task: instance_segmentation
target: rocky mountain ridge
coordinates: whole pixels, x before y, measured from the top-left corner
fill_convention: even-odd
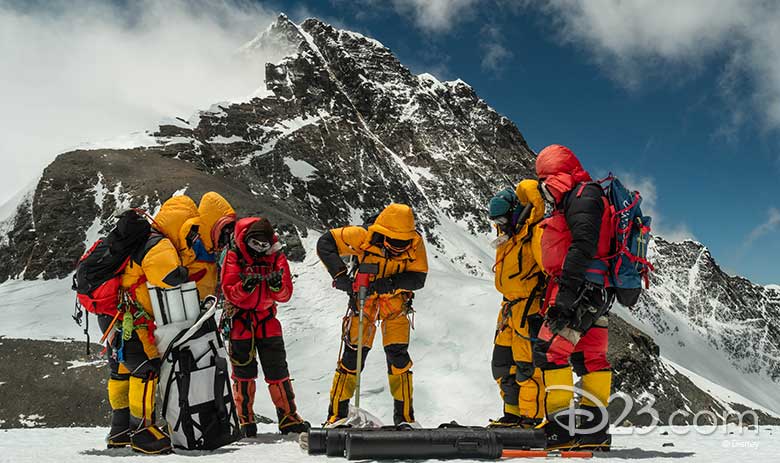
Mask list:
[[[533,173],[534,154],[513,122],[496,112],[462,81],[442,82],[429,75],[414,75],[380,42],[309,19],[298,26],[283,16],[240,50],[247,58],[273,48],[280,58],[266,67],[265,89],[246,102],[214,106],[185,122],[182,118],[141,136],[133,148],[81,150],[62,154],[45,170],[36,188],[17,208],[17,213],[0,224],[0,256],[6,264],[0,270],[0,282],[9,278],[50,279],[67,277],[88,243],[111,226],[113,214],[130,205],[144,207],[152,211],[171,195],[182,191],[196,199],[212,189],[224,193],[242,214],[267,214],[282,230],[291,260],[302,261],[306,254],[300,242],[311,232],[346,223],[359,223],[391,201],[411,204],[434,257],[456,271],[489,279],[492,257],[485,245],[489,226],[483,210],[491,194]],[[742,335],[747,328],[760,337],[767,359],[762,365],[745,367],[752,373],[767,375],[771,381],[778,381],[777,347],[778,293],[723,274],[709,255],[695,259],[697,244],[659,241],[653,286],[634,313],[639,320],[665,334],[673,331],[669,316],[682,317],[711,336],[713,348],[729,352],[736,363],[754,353]],[[673,405],[700,406],[720,412],[729,408],[661,361],[658,344],[637,329],[618,320],[610,353],[616,366],[616,386],[631,394],[650,392],[667,396],[667,417]],[[742,321],[733,329],[712,330],[732,317]],[[470,235],[468,246],[459,238]],[[739,311],[748,304],[755,310]]]

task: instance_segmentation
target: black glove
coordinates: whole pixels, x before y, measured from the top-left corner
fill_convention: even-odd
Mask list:
[[[268,285],[270,291],[274,292],[278,292],[281,290],[282,286],[283,269],[278,270],[280,271],[273,272],[266,276],[266,281]]]
[[[242,289],[246,292],[251,293],[263,279],[260,275],[252,274],[245,274],[241,275],[242,285]]]
[[[579,286],[581,285],[569,285],[561,283],[559,287],[559,290],[555,298],[555,305],[568,310],[573,309],[580,295]]]
[[[561,282],[553,305],[548,308],[546,315],[546,319],[554,335],[567,326],[573,326],[577,324],[577,320],[575,306],[579,297],[579,290],[574,288],[570,285]]]
[[[369,294],[387,294],[395,292],[395,287],[391,279],[392,278],[380,278],[370,283],[369,290]]]
[[[351,294],[353,291],[353,283],[351,279],[345,274],[347,273],[343,273],[335,277],[333,281],[333,287],[337,289]]]
[[[566,327],[573,324],[575,316],[574,311],[570,308],[565,308],[556,304],[548,307],[545,317],[545,319],[552,333],[557,334]]]

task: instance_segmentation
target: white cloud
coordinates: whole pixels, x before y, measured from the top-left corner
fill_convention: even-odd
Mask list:
[[[589,48],[600,64],[615,78],[629,87],[639,85],[647,79],[666,75],[677,68],[676,77],[705,66],[707,60],[725,57],[729,63],[720,82],[727,102],[731,105],[738,103],[750,108],[757,107],[767,128],[774,129],[780,128],[780,46],[780,2],[765,1],[655,0],[597,0],[577,2],[562,0],[548,0],[545,8],[552,18],[563,39]],[[745,108],[737,108],[728,123],[739,124],[745,119]],[[746,90],[750,93],[747,103],[731,96]]]
[[[481,63],[483,70],[490,71],[498,73],[502,72],[506,62],[512,58],[513,54],[503,43],[501,30],[497,26],[489,25],[482,28],[482,40],[481,47],[484,53]]]
[[[643,214],[652,217],[651,227],[654,234],[660,236],[669,241],[679,242],[688,239],[696,240],[696,238],[685,223],[669,223],[662,213],[659,205],[657,188],[654,179],[650,177],[643,177],[628,173],[619,173],[617,176],[626,187],[630,189],[639,191],[642,197],[642,202],[641,206]]]
[[[747,236],[744,243],[744,248],[747,248],[760,238],[774,231],[780,230],[780,211],[776,208],[772,207],[767,210],[767,219],[762,223],[755,227]]]
[[[400,13],[404,14],[411,15],[417,26],[429,32],[444,32],[450,30],[453,26],[467,18],[473,7],[477,4],[477,0],[392,0],[393,4]]]
[[[15,168],[0,170],[0,202],[22,187],[59,153],[85,141],[104,139],[138,130],[153,128],[160,119],[174,116],[189,117],[195,109],[208,107],[213,103],[248,96],[264,84],[264,60],[262,56],[253,57],[251,62],[241,62],[233,51],[271,23],[275,15],[249,3],[168,0],[163,2],[149,0],[127,3],[122,10],[115,3],[84,0],[53,2],[18,8],[0,0],[0,97],[4,113],[0,143],[0,160]]]

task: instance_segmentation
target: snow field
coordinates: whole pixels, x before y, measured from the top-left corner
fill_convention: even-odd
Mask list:
[[[59,463],[63,461],[74,461],[92,463],[126,461],[138,461],[141,457],[163,462],[185,462],[272,461],[279,463],[307,461],[312,462],[344,462],[348,460],[323,456],[309,456],[294,442],[269,439],[270,443],[251,443],[241,442],[210,452],[180,451],[176,454],[151,457],[142,457],[128,449],[106,450],[102,441],[108,428],[56,428],[52,429],[15,429],[0,431],[0,463]],[[640,460],[645,463],[667,463],[671,461],[685,462],[730,463],[735,461],[774,462],[780,452],[779,427],[762,427],[756,431],[741,430],[735,426],[702,428],[700,433],[689,427],[670,428],[664,427],[648,432],[644,429],[632,428],[614,429],[613,450],[610,454],[596,454],[594,461],[623,463],[629,460]],[[259,432],[273,432],[273,425],[260,426]],[[448,460],[454,463],[466,462],[470,460]]]

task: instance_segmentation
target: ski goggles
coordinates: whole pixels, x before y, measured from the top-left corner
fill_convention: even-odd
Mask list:
[[[385,237],[383,244],[384,248],[394,254],[400,254],[409,250],[412,244],[412,240],[401,240]]]
[[[550,191],[548,185],[543,181],[539,181],[538,186],[539,191],[545,201],[554,204],[556,203],[555,198]]]
[[[266,241],[259,240],[255,238],[251,238],[247,240],[247,246],[254,251],[258,253],[266,253],[270,249],[272,245],[270,242]]]
[[[509,218],[506,216],[498,216],[500,217],[495,217],[490,219],[497,225],[502,225],[500,226],[507,225],[509,222]]]

